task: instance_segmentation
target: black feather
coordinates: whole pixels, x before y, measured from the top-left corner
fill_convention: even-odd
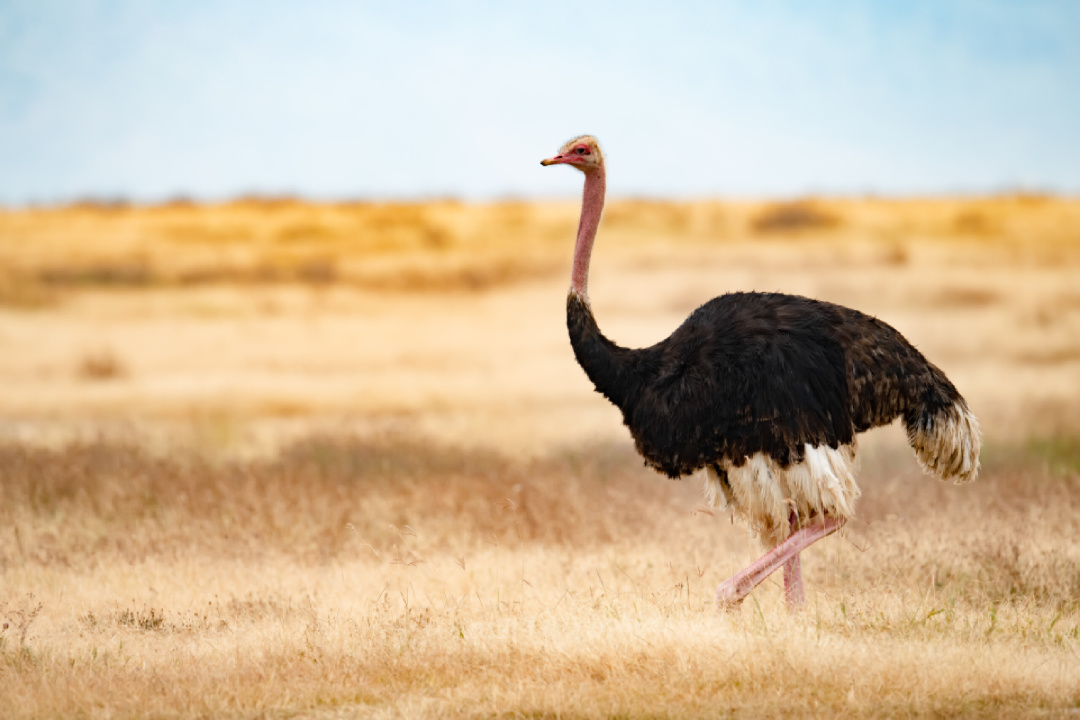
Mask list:
[[[799,296],[771,293],[732,293],[717,297],[695,310],[671,336],[650,348],[624,349],[603,336],[587,303],[572,292],[567,301],[567,324],[575,355],[597,390],[618,406],[645,462],[673,479],[724,460],[737,467],[758,451],[770,455],[782,468],[803,460],[806,445],[835,447],[853,442],[855,434],[903,415],[907,424],[931,422],[937,411],[961,397],[951,383],[890,325],[852,309]]]

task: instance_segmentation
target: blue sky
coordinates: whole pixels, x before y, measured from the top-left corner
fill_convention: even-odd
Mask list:
[[[53,202],[85,197],[121,197],[150,201],[179,196],[216,200],[247,193],[294,194],[312,198],[541,197],[572,195],[577,187],[565,169],[542,169],[537,162],[570,136],[586,132],[598,135],[608,156],[610,189],[614,194],[670,197],[1033,191],[1080,193],[1080,1],[1023,0],[672,2],[366,2],[39,0],[0,0],[0,203]]]

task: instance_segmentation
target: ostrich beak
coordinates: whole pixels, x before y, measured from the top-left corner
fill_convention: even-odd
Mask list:
[[[549,165],[566,163],[567,161],[565,157],[560,155],[554,157],[542,160],[541,163],[542,166],[549,166]]]

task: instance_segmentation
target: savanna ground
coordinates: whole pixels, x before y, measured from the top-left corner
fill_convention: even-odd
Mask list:
[[[891,322],[951,376],[984,423],[983,475],[976,484],[954,488],[921,476],[898,426],[872,432],[863,440],[860,519],[803,554],[810,607],[790,617],[773,579],[732,613],[715,612],[712,589],[758,552],[745,530],[701,506],[699,480],[670,483],[640,466],[617,412],[593,392],[569,352],[562,315],[577,206],[573,203],[306,204],[287,200],[145,207],[94,204],[0,212],[0,715],[4,717],[261,717],[1076,716],[1080,703],[1080,201],[1040,197],[986,199],[805,201],[793,203],[611,202],[594,257],[591,293],[601,327],[623,345],[644,345],[665,336],[695,306],[726,289],[786,290],[852,305]]]

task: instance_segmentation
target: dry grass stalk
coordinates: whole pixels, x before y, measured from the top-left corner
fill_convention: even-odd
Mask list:
[[[1080,530],[1080,481],[1072,456],[1040,447],[990,456],[984,482],[963,488],[936,485],[886,450],[868,457],[862,521],[805,558],[813,607],[800,617],[787,616],[778,586],[760,589],[738,614],[718,616],[711,606],[711,588],[754,547],[723,518],[692,512],[698,489],[660,479],[643,470],[626,448],[592,447],[528,463],[386,437],[376,441],[329,437],[300,443],[273,460],[209,463],[192,454],[159,459],[135,447],[94,444],[49,451],[10,445],[0,449],[0,523],[21,533],[0,538],[4,614],[23,637],[6,634],[0,653],[0,678],[11,717],[166,714],[252,717],[275,713],[323,716],[398,714],[421,717],[548,715],[607,716],[714,716],[718,709],[751,714],[938,715],[959,717],[1065,711],[1080,706],[1080,556],[1072,540]]]

